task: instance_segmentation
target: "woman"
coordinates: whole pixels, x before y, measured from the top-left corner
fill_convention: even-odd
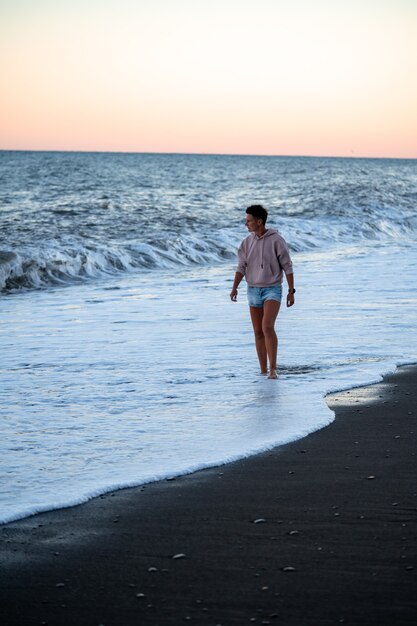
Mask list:
[[[242,242],[238,251],[238,265],[230,297],[232,301],[237,301],[239,283],[245,276],[248,287],[248,299],[251,318],[255,336],[256,348],[262,374],[268,374],[268,359],[269,361],[269,373],[268,378],[274,379],[278,378],[277,367],[277,353],[278,341],[274,326],[280,307],[282,292],[282,281],[284,272],[288,283],[287,306],[293,306],[295,301],[295,293],[293,268],[287,244],[281,235],[276,231],[265,227],[268,214],[265,208],[260,205],[252,205],[246,209],[246,225],[250,233]]]

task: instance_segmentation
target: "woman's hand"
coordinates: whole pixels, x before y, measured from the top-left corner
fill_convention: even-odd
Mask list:
[[[238,292],[237,288],[232,288],[232,291],[230,293],[230,297],[233,302],[236,302],[237,300]]]

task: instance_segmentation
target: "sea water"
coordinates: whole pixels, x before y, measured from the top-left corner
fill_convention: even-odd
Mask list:
[[[137,485],[238,459],[295,440],[329,424],[335,417],[323,400],[326,393],[377,381],[401,363],[417,362],[417,161],[393,160],[129,154],[0,152],[0,421],[0,521],[5,522],[45,510],[72,505],[115,488]],[[243,282],[237,304],[230,301],[237,245],[245,235],[245,207],[252,203],[263,203],[270,211],[268,226],[278,229],[290,244],[296,276],[296,305],[288,310],[283,302],[277,323],[280,378],[276,381],[260,377]]]

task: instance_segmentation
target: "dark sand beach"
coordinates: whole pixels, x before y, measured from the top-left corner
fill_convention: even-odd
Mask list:
[[[191,624],[202,625],[279,624],[303,626],[335,624],[394,626],[417,624],[417,367],[404,367],[380,384],[328,397],[329,404],[336,412],[335,423],[301,440],[256,457],[173,480],[112,493],[76,507],[35,516],[0,527],[2,562],[0,588],[1,625],[5,626],[54,625],[93,626],[170,625]]]

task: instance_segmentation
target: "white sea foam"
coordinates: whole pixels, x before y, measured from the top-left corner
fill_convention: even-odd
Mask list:
[[[365,247],[353,246],[330,250],[294,254],[297,282],[297,304],[291,309],[282,308],[278,322],[281,378],[274,382],[257,375],[257,365],[244,288],[240,292],[238,304],[231,303],[228,297],[233,271],[233,265],[125,275],[100,282],[14,295],[1,300],[0,342],[2,347],[0,415],[2,419],[0,520],[4,522],[49,509],[72,505],[114,488],[136,485],[223,463],[297,439],[332,422],[333,414],[322,399],[327,393],[380,380],[382,375],[395,369],[398,363],[417,362],[415,270],[417,266],[416,246]],[[401,283],[394,286],[391,279],[401,269]]]

